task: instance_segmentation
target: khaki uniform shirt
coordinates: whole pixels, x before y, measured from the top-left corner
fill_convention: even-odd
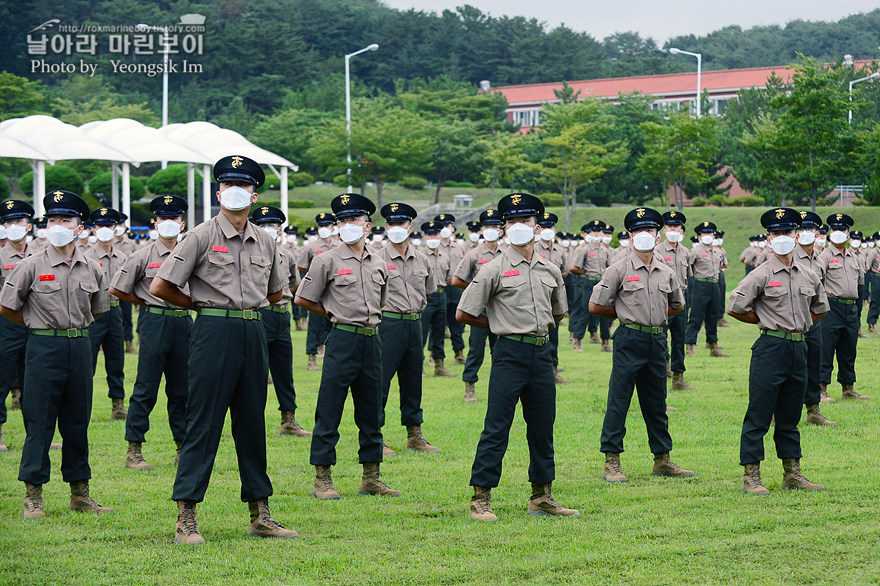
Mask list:
[[[828,300],[823,286],[819,277],[815,272],[801,264],[793,262],[791,267],[787,267],[775,256],[752,271],[741,281],[732,293],[727,305],[727,310],[741,315],[752,310],[757,314],[759,328],[779,331],[787,333],[805,333],[811,328],[813,323],[810,313],[821,314],[826,313],[829,308]]]
[[[38,252],[47,248],[49,245],[48,239],[35,238],[28,246],[32,248],[34,252]]]
[[[135,252],[138,247],[132,239],[128,238],[127,234],[122,237],[122,240],[113,240],[113,247],[118,248],[127,256]]]
[[[551,262],[534,253],[531,262],[527,261],[512,245],[499,256],[484,264],[463,294],[457,308],[473,316],[479,316],[486,309],[491,333],[498,335],[520,335],[543,337],[555,326],[554,316],[563,315],[568,311],[565,289],[559,268]]]
[[[811,255],[808,255],[806,249],[797,243],[793,252],[793,259],[795,263],[812,270],[819,276],[820,280],[824,282],[824,269],[818,261],[822,251],[818,247],[814,246]]]
[[[172,308],[176,307],[149,293],[149,289],[153,279],[157,274],[162,264],[167,258],[171,252],[166,246],[159,241],[153,241],[148,244],[139,248],[132,254],[127,257],[121,268],[113,277],[111,281],[111,287],[128,294],[132,293],[149,306]],[[189,295],[188,285],[184,285],[181,289],[185,294]]]
[[[472,281],[482,266],[503,253],[499,242],[493,252],[485,242],[480,242],[479,245],[462,257],[455,272],[455,276],[468,283]]]
[[[297,265],[299,270],[304,273],[308,271],[313,260],[316,256],[339,246],[343,246],[345,244],[331,238],[329,242],[319,238],[318,240],[309,243],[303,247],[298,257]]]
[[[390,312],[401,313],[418,313],[423,311],[427,304],[427,296],[434,293],[437,288],[437,280],[431,268],[430,261],[425,254],[417,250],[413,245],[408,245],[405,256],[401,255],[393,244],[389,243],[376,253],[379,258],[384,259],[388,276],[387,281],[387,302],[383,309]]]
[[[756,249],[755,266],[759,266],[768,260],[773,257],[773,253],[769,246],[763,248],[759,247]]]
[[[295,251],[291,248],[278,246],[277,251],[282,274],[288,281],[287,286],[282,289],[282,298],[273,305],[280,307],[284,307],[288,306],[293,297],[291,289],[296,289],[300,281],[300,275],[294,255]]]
[[[105,279],[104,272],[98,262],[86,258],[78,248],[68,264],[54,247],[50,246],[45,250],[22,260],[6,279],[0,295],[0,305],[16,311],[21,310],[25,325],[32,329],[83,329],[93,325],[96,316],[105,313],[109,310],[108,284]]]
[[[676,246],[664,239],[654,250],[654,257],[670,268],[675,272],[679,285],[684,292],[687,289],[688,279],[691,275],[691,268],[689,260],[689,250],[684,244],[680,242]]]
[[[847,247],[842,253],[834,245],[823,251],[819,258],[818,264],[824,275],[824,284],[828,297],[847,299],[859,299],[859,288],[864,282],[864,271],[855,254]]]
[[[27,244],[23,253],[20,252],[14,248],[12,243],[8,242],[4,247],[0,248],[0,286],[1,288],[6,278],[12,271],[20,261],[38,252],[31,243]]]
[[[388,272],[384,260],[366,249],[362,258],[358,258],[348,245],[343,244],[315,257],[308,272],[304,277],[297,291],[299,297],[315,303],[320,302],[324,307],[331,322],[361,327],[376,327],[381,320],[381,308],[386,304]]]
[[[631,244],[627,246],[621,246],[616,249],[611,249],[611,257],[609,262],[609,266],[622,259],[632,250]]]
[[[620,322],[624,324],[636,324],[649,327],[658,327],[667,325],[668,310],[681,308],[684,304],[684,297],[675,272],[665,264],[654,259],[650,265],[646,265],[637,254],[631,254],[620,262],[614,264],[607,269],[602,279],[593,289],[590,302],[598,305],[614,307]]]
[[[427,257],[436,281],[436,288],[439,292],[447,285],[454,275],[453,271],[455,267],[452,266],[448,255],[440,246],[436,249],[425,248],[424,252]]]
[[[100,265],[104,273],[106,283],[110,284],[116,274],[122,267],[128,255],[124,253],[114,244],[108,254],[98,243],[83,251],[86,257],[96,260]],[[116,297],[111,295],[111,300],[116,300]]]
[[[696,243],[689,253],[689,263],[693,276],[697,279],[718,279],[720,266],[720,254],[715,247],[705,245],[701,243]]]
[[[566,261],[565,254],[563,248],[551,241],[549,243],[543,240],[535,242],[535,252],[539,254],[544,258],[547,259],[559,268],[561,273],[568,273],[568,267]]]
[[[869,249],[869,255],[872,259],[871,265],[868,272],[876,273],[880,273],[880,250],[876,249]]]
[[[214,308],[230,310],[252,310],[269,306],[267,295],[282,291],[288,282],[287,276],[283,274],[274,239],[263,230],[247,221],[241,237],[222,212],[216,216],[190,230],[187,235],[164,261],[156,276],[180,287],[188,282],[194,306],[198,308]]]
[[[747,246],[740,255],[740,259],[743,263],[751,266],[755,266],[755,260],[757,255],[757,251],[756,247],[752,246]]]
[[[609,265],[610,260],[607,249],[595,244],[591,243],[578,247],[571,259],[570,266],[579,268],[585,273],[586,277],[597,281],[601,279],[605,270]]]
[[[439,248],[447,254],[454,272],[460,264],[465,255],[465,251],[463,247],[451,241],[445,243],[441,238],[441,244]],[[482,240],[479,244],[483,244]],[[476,245],[473,249],[477,249]],[[469,250],[466,252],[470,252],[470,248]]]
[[[466,253],[475,248],[481,242],[479,238],[476,242],[472,241],[468,238],[469,239],[465,240],[462,246],[464,253]]]

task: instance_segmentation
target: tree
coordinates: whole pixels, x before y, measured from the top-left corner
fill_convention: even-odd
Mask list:
[[[31,81],[8,72],[2,71],[0,75],[0,121],[12,118],[23,117],[39,113],[44,101],[44,96],[41,90],[41,83],[37,81]]]
[[[333,120],[339,121],[345,116],[340,112],[334,113],[312,109],[290,109],[280,111],[277,115],[262,118],[248,135],[249,139],[259,146],[275,153],[295,163],[304,171],[319,173],[323,170],[317,160],[308,153],[313,136],[326,124]]]
[[[63,121],[76,126],[98,120],[107,120],[115,118],[129,118],[150,126],[158,126],[159,120],[145,102],[129,104],[119,102],[119,97],[110,85],[106,84],[100,74],[93,77],[77,76],[63,83],[52,92],[54,96],[51,105],[53,114]]]
[[[524,151],[526,138],[521,134],[517,133],[499,133],[484,142],[488,149],[487,162],[490,170],[484,173],[484,179],[491,183],[492,189],[492,198],[495,202],[495,186],[499,181],[503,184],[508,185],[511,191],[515,190],[516,181],[524,175],[528,168],[527,156]]]
[[[486,143],[480,140],[476,124],[468,121],[446,120],[428,121],[428,134],[431,138],[431,146],[428,156],[432,169],[431,173],[435,180],[435,189],[434,204],[439,203],[440,193],[443,185],[449,178],[464,179],[476,178],[485,164],[488,149]]]

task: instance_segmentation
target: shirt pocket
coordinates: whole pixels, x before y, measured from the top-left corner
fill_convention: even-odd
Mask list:
[[[332,280],[333,285],[339,287],[348,287],[352,285],[357,282],[357,277],[352,274],[347,274],[345,275],[339,275],[335,276]]]
[[[91,302],[91,298],[99,292],[99,287],[96,281],[84,281],[79,283],[79,288],[76,289],[75,294],[77,301],[81,303],[83,307],[89,307]]]
[[[663,281],[658,284],[658,289],[660,292],[669,295],[672,291],[672,287],[669,282]]]
[[[267,291],[271,272],[272,262],[272,257],[265,255],[250,255],[250,267],[249,267],[251,279],[257,291]]]
[[[625,302],[628,306],[640,306],[643,304],[645,291],[645,283],[640,280],[635,281],[624,281],[621,288],[620,294],[621,300]]]
[[[233,257],[227,253],[208,253],[207,256],[208,263],[206,267],[206,275],[204,280],[217,289],[222,289],[233,285],[236,269]]]
[[[61,290],[62,286],[60,282],[49,281],[51,282],[38,282],[33,285],[30,292],[40,295],[50,295],[56,293]]]

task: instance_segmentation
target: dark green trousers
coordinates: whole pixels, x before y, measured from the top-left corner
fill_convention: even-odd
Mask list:
[[[479,379],[478,374],[485,357],[485,352],[486,340],[489,339],[490,349],[494,346],[497,336],[487,329],[471,326],[468,342],[469,346],[462,378],[464,382],[476,383]]]
[[[586,323],[587,317],[584,312],[582,301],[584,287],[586,282],[584,277],[570,272],[567,278],[571,281],[566,283],[566,291],[569,296],[569,313],[568,326],[570,337],[582,338],[586,330]]]
[[[683,311],[668,317],[667,328],[669,335],[669,350],[671,371],[682,373],[686,371],[685,362],[685,337],[687,325],[688,313],[687,306]]]
[[[289,311],[281,313],[268,309],[261,309],[262,323],[266,337],[269,369],[281,411],[296,411],[295,391],[293,376],[293,365],[291,333],[291,315]]]
[[[124,341],[133,341],[133,321],[132,304],[125,301],[120,301],[120,305],[123,330],[123,337]]]
[[[164,373],[169,425],[174,441],[183,441],[186,431],[186,409],[188,389],[189,346],[193,319],[189,315],[180,317],[155,314],[144,311],[140,313],[138,324],[139,339],[137,376],[129,402],[125,436],[126,441],[144,442],[150,426],[149,417],[157,402],[160,383]]]
[[[725,313],[726,285],[725,273],[721,271],[718,278],[718,296],[719,302],[717,303],[716,322],[724,317]]]
[[[172,496],[173,500],[202,501],[207,489],[222,434],[227,412],[231,413],[231,429],[236,451],[241,481],[241,501],[251,502],[272,496],[272,486],[267,473],[265,411],[267,391],[268,363],[265,335],[260,321],[200,315],[195,321],[190,338],[187,414],[187,426]]]
[[[554,368],[558,366],[559,362],[558,356],[559,336],[559,327],[554,327],[556,328],[551,329],[548,335],[549,337],[549,343],[551,350],[551,361]]]
[[[24,382],[26,346],[29,332],[27,328],[19,325],[8,319],[0,317],[0,427],[7,421],[6,399],[10,389],[16,387],[23,391]]]
[[[433,359],[445,359],[445,342],[446,313],[447,307],[444,292],[439,292],[432,295],[427,298],[427,304],[423,312],[421,323],[422,336],[421,347],[424,347],[430,335],[430,341],[429,350]]]
[[[517,403],[521,401],[523,417],[527,426],[526,435],[530,457],[528,473],[530,482],[541,484],[551,483],[555,478],[555,468],[553,438],[556,408],[556,388],[549,344],[538,346],[499,337],[492,350],[492,364],[487,397],[487,411],[474,462],[470,482],[471,486],[497,487],[502,473],[502,461],[508,445],[510,429],[515,415]]]
[[[626,432],[626,419],[634,389],[638,394],[640,408],[646,426],[650,450],[654,454],[672,451],[672,441],[668,429],[668,419],[666,413],[666,365],[667,343],[665,334],[652,334],[621,326],[614,332],[614,349],[606,412],[600,439],[600,451],[604,453],[622,453],[624,449],[624,439]]]
[[[383,450],[380,423],[382,407],[382,341],[380,335],[366,336],[333,328],[328,335],[317,402],[311,445],[310,464],[315,465],[336,465],[336,445],[340,436],[338,430],[349,389],[352,395],[355,422],[359,430],[359,463],[377,463],[382,461]]]
[[[89,329],[89,341],[91,345],[93,376],[96,372],[98,353],[103,349],[106,377],[108,388],[108,397],[121,399],[125,398],[124,383],[124,346],[122,312],[120,307],[111,307],[109,311],[97,318]]]
[[[378,330],[382,343],[382,409],[380,417],[380,428],[385,426],[385,413],[392,379],[396,373],[399,390],[401,419],[402,426],[422,425],[423,413],[421,406],[422,392],[422,366],[424,358],[422,346],[421,320],[403,320],[384,316]]]
[[[701,281],[694,279],[692,288],[688,287],[692,298],[688,301],[689,315],[685,339],[685,344],[696,344],[699,331],[705,321],[706,337],[706,342],[713,343],[718,342],[717,328],[719,296],[717,283]]]
[[[565,288],[568,308],[569,310],[568,329],[571,336],[571,314],[576,302],[576,282],[578,277],[572,273],[569,272],[564,278],[563,280]]]
[[[332,323],[326,317],[310,312],[308,316],[307,328],[306,351],[307,355],[317,354],[319,345],[324,345]]]
[[[66,482],[76,482],[90,479],[88,432],[92,404],[93,376],[90,362],[91,348],[88,339],[40,336],[29,334],[25,360],[25,387],[28,391],[22,395],[22,411],[26,432],[18,477],[21,482],[40,485],[47,483],[50,478],[49,448],[57,425],[63,441],[61,460],[62,479]]]
[[[444,288],[444,295],[446,299],[446,324],[450,332],[450,339],[452,347],[454,351],[462,351],[464,348],[464,341],[463,336],[465,324],[458,322],[455,318],[456,309],[464,291],[458,287],[450,286]]]
[[[741,436],[740,465],[762,462],[764,458],[764,438],[770,427],[771,419],[775,415],[774,441],[779,459],[802,458],[798,425],[801,415],[804,394],[807,382],[807,344],[761,334],[753,345],[749,376],[749,403],[744,419]]]
[[[821,393],[819,388],[820,378],[820,366],[822,358],[823,348],[823,318],[813,323],[812,327],[806,334],[807,358],[806,366],[807,370],[807,380],[805,390],[803,404],[810,405],[819,403],[821,399]]]
[[[867,323],[876,325],[879,316],[880,318],[880,274],[872,273],[866,273],[866,280],[870,280],[871,284],[870,289],[870,302],[867,317]]]
[[[852,384],[856,382],[855,363],[857,351],[859,320],[858,303],[846,304],[829,299],[830,310],[823,320],[822,330],[823,334],[822,349],[822,357],[819,376],[821,383],[830,384],[835,354],[837,358],[837,381],[841,384]]]

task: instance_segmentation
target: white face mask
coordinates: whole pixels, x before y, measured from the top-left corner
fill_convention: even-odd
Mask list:
[[[409,238],[409,234],[407,229],[399,226],[394,226],[387,230],[388,237],[391,242],[395,244],[399,244],[403,242]]]
[[[1,224],[0,226],[0,239],[6,239],[7,237],[7,233],[5,227],[4,228]]]
[[[781,255],[789,254],[794,248],[795,244],[795,239],[789,236],[778,236],[771,240],[770,246],[774,253]]]
[[[220,193],[220,202],[223,207],[230,211],[239,211],[250,207],[252,194],[244,188],[237,186],[231,186]]]
[[[36,235],[38,239],[46,239],[47,237],[47,229],[43,228],[37,230]]]
[[[816,240],[816,245],[821,248],[824,248],[826,243],[826,238],[822,237],[822,238],[817,237]]]
[[[560,245],[566,248],[571,246],[571,241],[567,239],[565,239],[561,241]]]
[[[656,241],[656,236],[646,231],[641,231],[632,236],[633,247],[640,252],[646,252],[651,250],[654,248]]]
[[[506,229],[507,237],[511,243],[517,246],[523,246],[529,242],[534,240],[534,228],[531,227],[523,223],[516,223]]]
[[[610,244],[612,240],[612,237],[610,236],[603,236],[601,240],[603,244]]]
[[[382,242],[384,238],[385,237],[381,234],[376,234],[372,236],[372,242],[377,243]]]
[[[308,239],[309,242],[313,242],[317,241],[318,237],[319,236],[313,235],[309,235],[307,239]]]
[[[830,232],[829,238],[832,243],[839,244],[843,244],[847,239],[847,234],[844,232],[839,230],[835,230]]]
[[[509,237],[505,236],[503,239],[503,243],[506,245],[508,245],[510,244],[510,240]]]
[[[97,242],[97,237],[94,235],[90,235],[87,240],[89,244],[93,244]]]
[[[8,226],[5,230],[5,234],[0,237],[4,237],[10,240],[10,241],[17,242],[23,239],[27,235],[27,231],[25,227],[17,224],[13,224]]]
[[[319,227],[318,230],[318,236],[323,239],[326,239],[331,237],[332,233],[331,229],[327,227]]]
[[[625,248],[630,246],[630,240],[628,239],[622,239],[624,240],[619,240],[619,242],[620,246]]]
[[[108,227],[99,227],[95,233],[96,239],[102,242],[108,242],[113,239],[115,235],[115,231]]]
[[[811,231],[800,231],[799,234],[798,240],[801,245],[807,246],[814,243],[815,239],[815,233]]]
[[[60,225],[55,225],[47,230],[47,237],[52,245],[59,247],[63,247],[71,243],[74,239],[74,232],[73,230]]]
[[[758,242],[758,247],[760,248],[764,248],[767,246],[767,242],[762,240]]]
[[[288,244],[291,244],[296,245],[297,243],[297,236],[291,235],[287,235],[286,240]]]
[[[865,249],[868,248],[868,243],[866,242],[862,242],[861,247],[861,248]]]
[[[449,238],[453,235],[453,231],[450,227],[445,227],[441,229],[440,234],[441,238]]]
[[[278,235],[278,231],[277,228],[273,227],[263,227],[262,229],[268,233],[273,239],[277,239]]]
[[[360,241],[364,234],[364,227],[353,223],[346,223],[339,229],[340,239],[347,244],[354,244]]]
[[[426,239],[426,244],[429,249],[436,249],[440,246],[441,240],[439,239],[434,238],[432,239]]]
[[[118,225],[115,229],[115,235],[118,236],[123,236],[126,230],[126,226],[124,225]]]
[[[32,241],[33,239],[31,235],[28,235],[25,240],[26,242],[27,243],[33,242]]]
[[[707,246],[712,245],[713,241],[715,240],[713,235],[709,234],[705,234],[700,237],[700,241]]]
[[[411,241],[412,245],[418,247],[419,245],[420,247],[422,242],[421,239],[417,238],[412,238]]]
[[[335,236],[339,234],[339,229],[338,227],[334,225],[331,229],[331,235]]]
[[[540,233],[540,238],[545,241],[549,242],[553,240],[555,236],[555,231],[549,228],[543,228]]]
[[[720,246],[720,240],[716,238],[712,240],[712,246]]]
[[[668,242],[675,243],[681,242],[683,238],[683,234],[681,232],[667,231],[665,234],[666,239]]]
[[[484,239],[488,242],[494,242],[498,240],[500,236],[500,231],[494,228],[485,228],[482,233]]]
[[[473,232],[469,233],[468,237],[471,242],[476,242],[480,239],[480,234],[477,232]]]
[[[723,238],[719,238],[717,242],[717,246],[723,246]]]
[[[870,248],[874,248],[876,242],[872,241],[868,243],[869,247]]]
[[[157,230],[150,230],[149,233],[149,239],[154,241],[158,239],[159,235]]]

